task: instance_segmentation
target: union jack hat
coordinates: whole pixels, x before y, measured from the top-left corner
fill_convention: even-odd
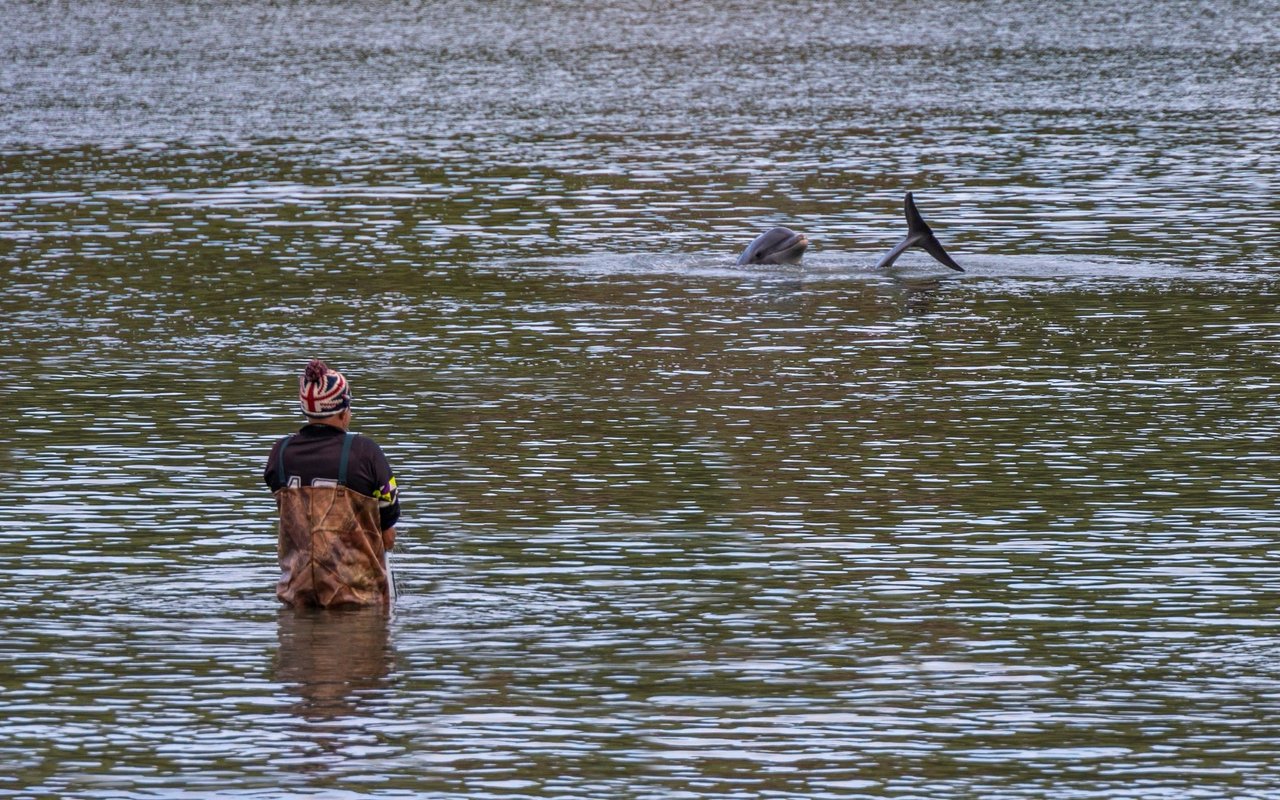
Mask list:
[[[343,375],[337,371],[330,368],[321,360],[315,358],[308,365],[299,381],[299,398],[302,411],[308,418],[325,418],[339,413],[350,406],[351,398],[351,391]]]

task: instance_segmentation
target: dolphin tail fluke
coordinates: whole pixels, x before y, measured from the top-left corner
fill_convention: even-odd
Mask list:
[[[911,192],[906,192],[904,207],[908,228],[907,236],[877,263],[876,269],[889,267],[905,250],[918,245],[939,262],[952,269],[961,272],[965,271],[950,257],[916,208]]]
[[[953,270],[964,273],[964,269],[953,260],[945,250],[940,242],[934,236],[930,236],[919,244],[932,256],[938,261]]]

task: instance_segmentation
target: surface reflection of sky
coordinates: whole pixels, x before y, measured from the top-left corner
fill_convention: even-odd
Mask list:
[[[784,22],[743,3],[274,4],[7,3],[0,47],[0,383],[11,425],[0,427],[0,795],[65,797],[818,798],[1273,797],[1280,788],[1280,673],[1275,618],[1277,278],[1274,220],[1280,85],[1273,3],[794,3]],[[272,507],[259,473],[272,440],[298,423],[292,399],[299,364],[319,353],[353,380],[357,428],[384,444],[405,492],[396,616],[279,612]],[[909,253],[890,274],[870,268],[902,235],[905,189],[966,272],[937,279],[928,258]],[[780,223],[814,241],[800,268],[742,269],[732,262],[757,232]]]

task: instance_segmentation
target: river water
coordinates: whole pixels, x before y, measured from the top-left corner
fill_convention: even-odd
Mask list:
[[[1270,2],[791,3],[786,11],[737,2],[160,3],[0,3],[0,373],[9,423],[0,430],[0,798],[1272,798],[1280,796],[1280,476],[1276,440],[1280,405],[1280,32]],[[402,595],[392,615],[282,612],[275,599],[274,505],[260,478],[271,441],[296,426],[296,375],[313,355],[342,368],[355,388],[355,428],[381,442],[399,475],[405,514],[395,561]],[[913,251],[887,274],[872,266],[902,235],[905,189],[966,272],[953,274]],[[737,252],[775,223],[803,229],[814,242],[800,267],[734,267]]]

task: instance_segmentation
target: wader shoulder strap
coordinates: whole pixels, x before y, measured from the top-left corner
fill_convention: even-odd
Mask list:
[[[345,434],[340,459],[338,477],[338,485],[342,486],[346,486],[346,481],[349,456],[352,444],[358,434],[349,432]]]
[[[280,444],[277,455],[278,479],[281,488],[284,488],[288,483],[284,460],[285,450],[293,436],[292,434],[283,438]]]

